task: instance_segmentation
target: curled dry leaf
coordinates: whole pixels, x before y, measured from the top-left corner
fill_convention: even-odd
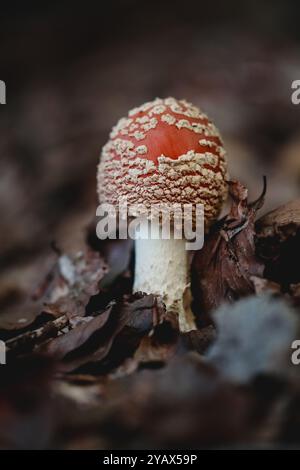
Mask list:
[[[57,318],[51,319],[45,315],[41,314],[37,319],[44,317],[44,320],[42,325],[36,328],[32,328],[20,334],[9,339],[5,342],[7,351],[10,356],[18,355],[30,352],[37,348],[40,343],[45,341],[50,338],[54,337],[58,335],[60,331],[69,326],[69,320],[67,316],[63,315]]]
[[[284,291],[289,291],[293,296],[293,292],[290,289],[290,284],[296,284],[300,282],[300,252],[299,248],[300,238],[300,200],[298,199],[282,206],[259,219],[256,224],[257,242],[257,251],[260,257],[266,264],[265,277],[280,284]]]
[[[88,248],[84,253],[79,252],[72,258],[66,255],[61,255],[55,264],[31,296],[30,304],[35,306],[36,314],[31,318],[31,322],[27,324],[22,329],[13,323],[2,323],[3,333],[0,338],[5,339],[8,351],[14,355],[31,351],[50,338],[55,337],[65,328],[71,329],[75,328],[77,323],[81,323],[83,318],[86,314],[86,307],[92,297],[99,292],[99,283],[107,271],[107,266],[100,254]],[[17,334],[9,331],[5,330],[18,330]]]
[[[266,187],[258,200],[250,204],[247,200],[248,191],[239,181],[230,181],[229,186],[229,191],[232,201],[230,213],[217,225],[206,241],[203,249],[195,253],[192,265],[192,289],[197,311],[204,313],[214,310],[223,302],[227,300],[232,301],[255,291],[251,280],[251,276],[262,276],[264,267],[263,263],[259,260],[255,253],[255,233],[254,224],[257,211],[263,206]]]
[[[0,334],[2,339],[12,338],[16,333],[25,335],[25,340],[29,339],[30,333],[36,330],[40,330],[31,337],[41,335],[40,327],[51,320],[54,321],[65,314],[68,318],[79,316],[84,316],[86,313],[86,307],[91,297],[99,292],[99,283],[106,273],[108,268],[100,254],[89,249],[84,252],[79,252],[73,258],[66,255],[61,255],[51,267],[43,279],[35,289],[29,294],[27,294],[27,298],[22,307],[22,314],[14,315],[14,311],[9,314],[0,316]],[[61,320],[57,321],[60,325]]]
[[[110,306],[106,311],[94,318],[90,317],[86,317],[82,319],[82,323],[78,325],[72,330],[61,335],[47,343],[44,347],[41,345],[40,351],[48,355],[57,360],[62,359],[67,356],[67,354],[79,348],[88,341],[91,336],[97,331],[104,327],[107,322],[112,309]]]
[[[102,257],[96,252],[89,249],[84,253],[80,252],[72,258],[66,255],[60,256],[53,274],[53,280],[44,297],[44,311],[52,314],[57,317],[66,313],[69,317],[84,316],[86,312],[85,309],[91,297],[99,292],[99,283],[106,273],[108,268]]]
[[[300,199],[290,202],[272,211],[265,215],[257,221],[256,226],[257,234],[259,238],[277,237],[282,242],[291,236],[295,236],[300,226]]]
[[[104,289],[109,287],[117,280],[119,276],[126,272],[130,266],[133,250],[133,241],[131,238],[125,239],[118,239],[120,238],[101,240],[97,237],[96,226],[96,222],[94,221],[87,226],[86,239],[86,244],[93,250],[99,252],[108,265],[109,266],[109,270],[101,281],[101,288]]]
[[[135,353],[134,359],[138,365],[144,364],[155,363],[159,364],[168,362],[174,355],[178,347],[179,331],[174,319],[174,321],[168,321],[156,326],[152,335],[148,335],[143,337],[138,348]]]
[[[82,322],[70,331],[64,333],[41,346],[39,350],[53,358],[60,361],[59,369],[64,372],[71,371],[88,364],[95,364],[93,371],[97,373],[101,373],[104,360],[106,370],[118,366],[121,361],[133,354],[143,337],[148,335],[154,327],[164,321],[164,311],[155,296],[137,294],[126,300],[112,304],[103,312],[94,317],[88,317],[82,318]]]
[[[38,293],[44,285],[49,284],[49,273],[53,271],[53,266],[56,261],[56,256],[52,253],[39,258],[35,261],[4,272],[0,278],[0,338],[4,340],[27,329],[33,325],[39,324],[39,316],[43,308],[43,303],[41,298]],[[43,278],[43,286],[39,286]]]

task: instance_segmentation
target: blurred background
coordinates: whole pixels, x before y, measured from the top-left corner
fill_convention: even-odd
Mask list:
[[[300,107],[291,103],[291,82],[300,78],[300,57],[299,2],[273,0],[241,2],[237,0],[207,2],[174,0],[156,1],[119,0],[79,2],[62,0],[47,2],[8,2],[1,6],[0,25],[0,79],[7,83],[7,104],[0,107],[0,311],[6,315],[20,303],[34,284],[40,280],[48,264],[51,242],[69,253],[81,246],[86,225],[93,219],[97,202],[95,177],[100,151],[112,126],[131,108],[153,98],[172,96],[186,99],[201,107],[215,122],[223,135],[228,152],[231,176],[242,180],[249,188],[251,198],[256,198],[262,189],[262,175],[267,175],[269,185],[265,212],[300,195]]]

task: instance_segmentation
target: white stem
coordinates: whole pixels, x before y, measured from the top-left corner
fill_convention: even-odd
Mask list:
[[[186,332],[196,328],[193,314],[190,307],[191,296],[190,291],[190,278],[188,256],[188,252],[185,246],[186,240],[176,240],[173,238],[167,240],[161,239],[152,239],[137,239],[135,242],[135,254],[136,258],[135,267],[135,273],[134,292],[141,291],[150,294],[160,295],[163,299],[168,310],[175,311],[179,316],[179,326],[181,331]]]

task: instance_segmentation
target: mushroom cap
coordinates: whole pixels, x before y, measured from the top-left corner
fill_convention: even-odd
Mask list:
[[[99,201],[117,206],[126,201],[129,207],[135,204],[142,204],[148,208],[155,204],[203,204],[205,212],[205,224],[209,225],[218,215],[227,194],[226,174],[227,168],[222,140],[216,127],[198,108],[185,101],[172,98],[156,99],[131,110],[126,118],[122,118],[112,130],[109,140],[103,148],[97,175]]]

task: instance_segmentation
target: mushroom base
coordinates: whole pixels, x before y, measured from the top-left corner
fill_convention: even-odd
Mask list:
[[[176,312],[179,317],[179,327],[182,332],[187,332],[196,329],[194,317],[190,307],[191,300],[190,285],[190,275],[188,251],[186,249],[186,240],[164,239],[137,239],[135,242],[135,273],[134,292],[140,291],[149,294],[153,294],[161,296],[166,305],[167,310]]]

